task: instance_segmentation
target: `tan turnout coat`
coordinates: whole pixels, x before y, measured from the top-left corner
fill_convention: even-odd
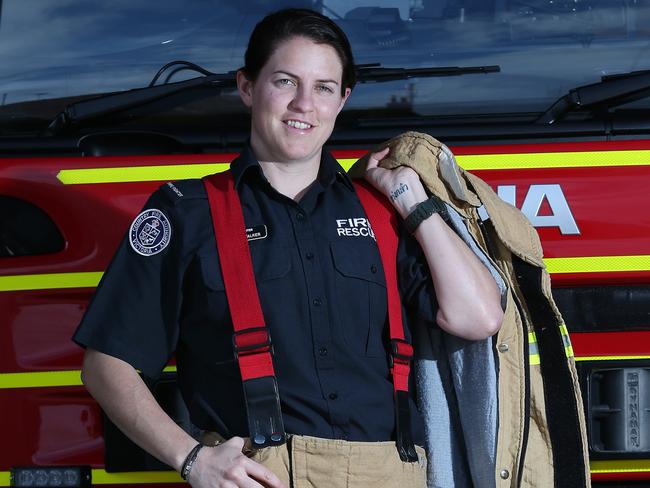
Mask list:
[[[508,487],[590,487],[587,444],[583,406],[575,365],[566,327],[552,297],[550,279],[544,263],[539,237],[530,222],[519,210],[500,199],[487,183],[458,166],[451,152],[437,140],[425,134],[408,132],[380,145],[378,150],[390,145],[389,155],[379,163],[383,167],[410,166],[417,172],[428,190],[439,197],[460,214],[475,242],[488,256],[506,285],[504,300],[505,314],[502,326],[492,343],[497,366],[498,424],[493,470],[494,480],[484,480],[485,486]],[[362,159],[350,172],[357,173],[366,165]],[[471,438],[471,433],[464,432],[465,439]]]

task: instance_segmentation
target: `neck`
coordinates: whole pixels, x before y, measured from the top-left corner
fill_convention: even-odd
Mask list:
[[[260,165],[265,176],[273,188],[282,194],[298,202],[317,178],[320,165],[320,158],[317,159],[301,162],[282,162],[260,161]]]

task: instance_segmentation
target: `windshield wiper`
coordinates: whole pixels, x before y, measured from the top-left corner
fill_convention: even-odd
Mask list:
[[[174,61],[165,65],[158,72],[148,87],[103,95],[69,105],[48,125],[48,133],[57,134],[72,126],[88,120],[140,106],[192,88],[204,86],[219,89],[234,88],[236,84],[236,71],[219,74],[212,73],[196,65],[183,61]],[[379,63],[356,65],[358,82],[362,83],[371,82],[382,82],[422,77],[431,77],[454,76],[468,74],[500,72],[500,66],[452,67],[397,68],[384,68]],[[205,75],[184,81],[172,83],[167,82],[173,74],[183,69],[189,69],[203,73]],[[154,85],[166,69],[175,68],[162,85]]]
[[[206,86],[221,89],[235,87],[236,83],[235,71],[222,74],[211,74],[179,82],[134,89],[122,92],[108,94],[69,105],[55,117],[48,127],[48,132],[55,134],[71,126],[93,118],[136,107],[196,87]]]
[[[371,64],[357,65],[357,79],[359,83],[372,82],[382,82],[425,77],[436,77],[457,76],[469,74],[483,74],[500,72],[500,66],[496,65],[484,66],[454,67],[435,67],[413,68],[389,68],[383,67],[378,63]]]
[[[593,84],[576,87],[553,103],[534,123],[540,124],[552,124],[576,109],[605,107],[610,108],[650,96],[650,70],[644,70],[601,77],[601,81]]]

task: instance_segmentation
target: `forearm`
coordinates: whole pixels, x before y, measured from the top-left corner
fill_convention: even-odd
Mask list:
[[[500,304],[500,291],[488,270],[472,251],[438,215],[434,214],[419,225],[415,232],[415,236],[424,252],[432,278],[438,303],[437,321],[441,328],[455,335],[469,339],[482,339],[494,334],[500,327],[503,315]],[[391,200],[393,205],[402,218],[406,218],[419,204],[427,199],[427,194],[417,174],[413,169],[403,166],[390,170],[379,167],[379,161],[388,155],[388,148],[370,155],[365,175],[366,179]]]
[[[500,291],[489,271],[452,229],[436,214],[422,222],[414,234],[423,249],[430,271],[439,307],[437,318],[438,325],[443,329],[455,335],[469,339],[476,340],[491,336],[499,329],[503,315],[500,303]]]
[[[499,329],[502,318],[502,312],[500,304],[500,293],[495,281],[488,270],[456,233],[450,228],[437,213],[420,223],[414,234],[424,252],[431,275],[439,307],[437,317],[437,324],[449,333],[469,339],[476,340],[491,336]],[[422,202],[428,197],[417,175],[410,171],[403,171],[402,177],[396,179],[394,184],[399,183],[400,192],[392,191],[389,195],[398,213],[405,218]]]
[[[185,458],[196,442],[193,438],[179,427],[162,409],[133,367],[121,360],[89,348],[85,354],[82,372],[82,379],[87,388],[113,422],[134,442],[157,458],[179,471]]]

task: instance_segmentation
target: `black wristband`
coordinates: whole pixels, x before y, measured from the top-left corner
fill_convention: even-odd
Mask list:
[[[199,443],[190,451],[185,460],[180,471],[181,478],[186,481],[188,477],[197,458],[198,454],[200,450],[205,445]]]
[[[418,204],[415,208],[404,220],[404,224],[408,232],[413,234],[421,223],[421,222],[432,216],[433,214],[438,213],[445,221],[447,217],[446,207],[443,201],[433,194],[430,198]]]

